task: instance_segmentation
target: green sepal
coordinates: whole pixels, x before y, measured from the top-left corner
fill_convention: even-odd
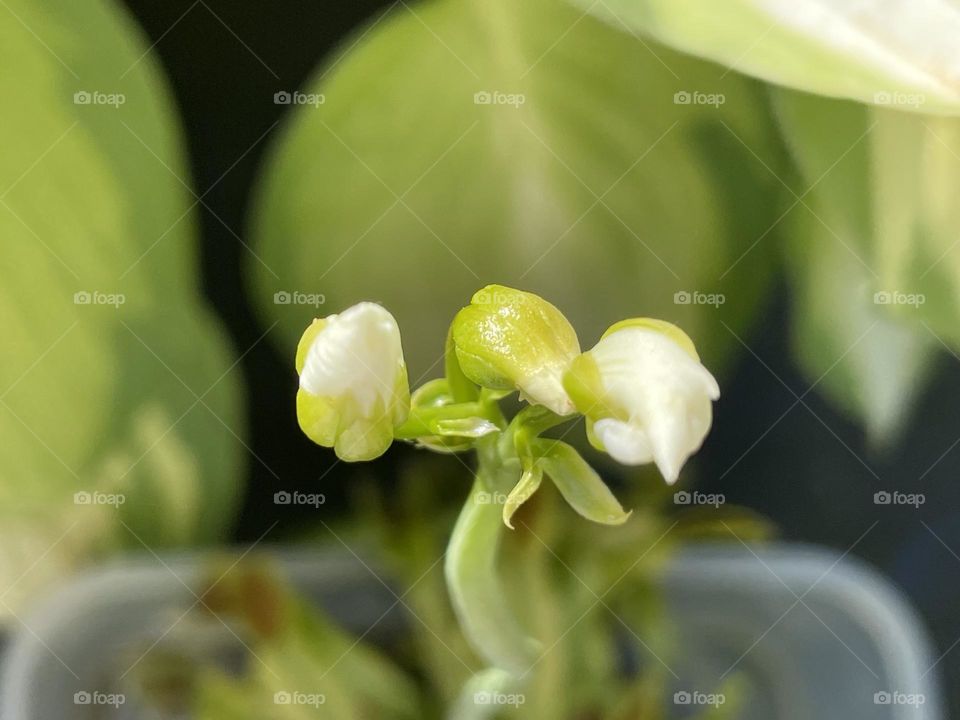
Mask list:
[[[579,514],[589,520],[606,525],[619,525],[625,523],[631,513],[624,510],[619,502],[598,474],[579,454],[575,448],[561,441],[541,438],[531,441],[531,446],[537,458],[537,465],[548,475],[569,505]]]
[[[504,504],[502,515],[504,524],[511,529],[515,529],[511,521],[514,514],[540,487],[543,475],[543,470],[539,463],[535,462],[530,468],[524,471],[519,481],[509,493]]]

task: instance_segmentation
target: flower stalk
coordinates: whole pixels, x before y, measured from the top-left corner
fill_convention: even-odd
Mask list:
[[[463,631],[475,650],[487,664],[518,676],[526,672],[535,661],[536,643],[526,635],[511,607],[497,570],[497,561],[503,528],[501,506],[493,500],[509,493],[520,478],[521,468],[518,459],[502,459],[494,439],[481,442],[477,447],[479,468],[469,495],[456,522],[447,550],[445,562],[445,575],[452,602]]]

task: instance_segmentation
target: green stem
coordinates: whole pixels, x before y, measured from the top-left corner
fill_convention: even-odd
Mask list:
[[[453,325],[451,324],[446,339],[444,361],[445,359],[445,374],[453,399],[457,402],[465,402],[477,399],[479,395],[479,388],[467,378],[461,368],[456,353],[456,348],[453,339]]]
[[[459,516],[448,546],[445,563],[445,575],[452,602],[465,635],[476,652],[490,665],[517,676],[527,672],[534,662],[536,644],[527,635],[511,608],[497,572],[497,557],[503,525],[501,503],[491,502],[498,494],[507,494],[520,477],[520,465],[516,460],[502,461],[494,439],[478,443],[479,470],[471,492]]]
[[[414,439],[435,434],[430,424],[440,420],[452,420],[476,417],[486,418],[493,421],[497,418],[488,418],[488,408],[485,404],[478,402],[466,402],[436,407],[418,408],[412,409],[409,418],[393,432],[396,439]]]
[[[459,696],[455,702],[448,717],[452,720],[487,720],[499,714],[501,707],[491,702],[489,696],[493,694],[503,694],[515,692],[518,682],[514,676],[507,672],[496,668],[489,668],[472,676],[465,684]],[[485,701],[484,695],[488,696]]]

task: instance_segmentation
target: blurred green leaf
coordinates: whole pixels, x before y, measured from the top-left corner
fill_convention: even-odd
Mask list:
[[[0,12],[0,92],[13,112],[4,113],[5,148],[0,163],[0,260],[5,276],[0,293],[0,323],[5,330],[4,361],[0,366],[0,431],[5,439],[0,454],[0,586],[17,581],[6,601],[14,608],[40,586],[101,550],[118,543],[164,545],[211,539],[222,533],[233,509],[242,447],[237,377],[228,375],[229,361],[221,332],[200,301],[193,252],[195,225],[173,105],[146,41],[114,3],[10,0]],[[76,491],[126,496],[123,505],[75,504]]]
[[[906,421],[911,402],[928,375],[931,355],[944,347],[937,339],[941,335],[954,344],[960,339],[956,321],[960,291],[960,265],[952,252],[960,213],[954,201],[960,184],[960,157],[947,152],[952,141],[960,152],[960,121],[889,111],[787,91],[776,91],[776,104],[782,129],[799,168],[803,189],[788,219],[792,230],[788,259],[797,287],[793,345],[812,382],[847,410],[864,421],[869,436],[878,443],[890,440]]]
[[[276,320],[285,346],[291,348],[314,309],[273,303],[277,290],[324,293],[329,313],[365,297],[383,302],[399,319],[412,380],[441,371],[440,353],[450,319],[478,288],[495,281],[539,293],[568,315],[586,346],[623,316],[652,315],[675,321],[695,338],[707,364],[715,370],[735,341],[719,321],[742,330],[756,311],[767,280],[768,245],[763,244],[730,267],[774,221],[776,182],[763,165],[778,167],[781,161],[759,84],[710,64],[640,41],[555,0],[495,1],[480,6],[465,0],[442,0],[398,8],[363,32],[307,86],[318,102],[298,106],[269,166],[253,222],[258,251],[280,279],[251,264],[259,306],[268,323]],[[716,105],[683,104],[682,92],[713,92]],[[695,304],[692,293],[723,294],[724,304]]]
[[[800,3],[789,0],[617,0],[574,0],[575,4],[622,29],[644,33],[672,47],[771,82],[814,93],[930,113],[960,114],[960,66],[957,61],[956,39],[960,31],[960,4],[955,0],[932,0],[924,3],[892,2],[885,0],[817,0]]]

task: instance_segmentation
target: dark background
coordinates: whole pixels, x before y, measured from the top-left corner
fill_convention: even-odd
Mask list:
[[[717,407],[714,429],[697,461],[702,488],[765,514],[789,540],[824,544],[844,553],[862,536],[852,552],[879,567],[909,594],[933,634],[937,656],[946,653],[937,666],[955,710],[960,708],[960,627],[960,555],[959,515],[960,419],[955,398],[960,397],[960,361],[944,353],[931,382],[912,414],[908,430],[895,447],[879,450],[868,447],[860,429],[827,406],[815,390],[798,402],[810,385],[790,360],[787,318],[792,309],[785,289],[748,340],[763,362],[745,352]],[[268,152],[280,135],[287,106],[273,104],[274,92],[302,88],[312,72],[357,28],[392,5],[379,0],[317,3],[277,0],[268,4],[251,0],[126,0],[166,70],[184,123],[195,189],[201,195],[235,164],[204,201],[244,242],[254,182]],[[242,366],[248,394],[249,445],[279,477],[279,481],[251,456],[248,465],[247,492],[235,540],[254,541],[278,519],[290,525],[289,511],[280,516],[271,494],[282,488],[323,491],[333,512],[344,512],[350,476],[358,470],[342,464],[330,470],[334,455],[312,445],[298,430],[292,400],[296,385],[291,359],[263,341],[244,357]],[[226,227],[201,206],[202,288],[224,323],[238,354],[252,346],[265,330],[245,294],[244,268],[252,258]],[[873,505],[873,493],[882,489],[925,493],[927,503],[919,510]],[[379,461],[373,472],[388,482],[402,449]]]

